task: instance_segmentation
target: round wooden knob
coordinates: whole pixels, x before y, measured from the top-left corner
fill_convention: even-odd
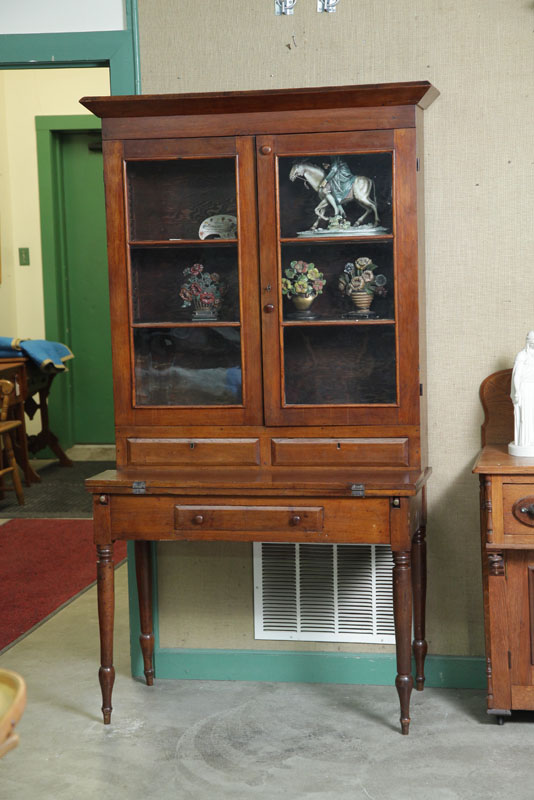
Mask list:
[[[272,313],[274,310],[274,305],[272,304],[268,304],[264,306],[264,312],[267,313]]]
[[[264,145],[260,147],[260,153],[264,155],[268,155],[272,152],[272,148],[270,146]]]
[[[203,515],[199,515],[196,515],[193,519],[194,524],[199,525],[200,525],[204,522],[204,518]]]
[[[301,521],[301,517],[298,515],[294,515],[291,519],[291,525],[295,526],[299,525]]]

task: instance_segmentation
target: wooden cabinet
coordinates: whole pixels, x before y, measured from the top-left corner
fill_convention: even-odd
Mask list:
[[[480,476],[481,498],[481,527],[487,671],[487,710],[501,721],[514,710],[534,710],[534,459],[509,456],[507,444],[514,439],[512,403],[510,397],[511,369],[490,375],[481,386],[481,398],[487,415],[483,429],[483,449],[473,470]]]
[[[427,82],[373,86],[200,95],[83,98],[82,103],[102,118],[108,230],[118,471],[87,482],[95,497],[95,537],[100,550],[101,608],[110,600],[109,549],[115,539],[217,539],[391,543],[395,556],[396,611],[402,728],[408,732],[411,677],[409,636],[412,618],[411,549],[415,538],[418,689],[423,686],[424,524],[424,487],[428,474],[424,436],[424,326],[421,318],[423,250],[418,221],[422,206],[422,111],[437,94]],[[141,589],[142,616],[147,628],[141,637],[148,675],[153,676],[149,601]],[[111,690],[110,641],[103,642],[104,717],[109,722]],[[140,546],[138,572],[142,586],[149,550]]]

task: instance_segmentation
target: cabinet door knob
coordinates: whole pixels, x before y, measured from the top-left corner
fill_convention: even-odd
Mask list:
[[[196,515],[193,519],[194,524],[199,525],[201,525],[204,521],[204,519],[203,515],[199,514],[200,515]]]
[[[264,312],[267,313],[272,313],[274,310],[274,305],[269,303],[264,306]]]
[[[298,515],[293,515],[290,521],[291,525],[295,526],[299,525],[301,521],[301,517]]]
[[[271,147],[267,145],[264,145],[260,147],[260,153],[264,155],[268,155],[272,152],[272,148]]]

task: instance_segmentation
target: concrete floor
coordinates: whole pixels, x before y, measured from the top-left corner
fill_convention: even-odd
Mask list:
[[[523,800],[534,799],[534,787],[530,771],[534,741],[534,715],[518,715],[501,727],[486,715],[483,692],[429,689],[412,695],[412,729],[408,738],[399,735],[397,698],[393,687],[313,685],[187,681],[157,681],[152,688],[130,677],[126,566],[117,569],[114,709],[111,726],[102,725],[98,679],[98,629],[94,586],[0,657],[0,666],[18,671],[27,679],[28,706],[18,727],[21,743],[0,762],[0,800],[132,800],[148,798],[190,800],[301,798],[367,800],[464,800],[505,797]]]

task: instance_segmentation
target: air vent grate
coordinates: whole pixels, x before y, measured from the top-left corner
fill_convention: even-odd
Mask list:
[[[256,639],[380,643],[395,643],[392,592],[392,574],[393,564],[390,547],[385,545],[339,545],[254,543],[255,635]]]

